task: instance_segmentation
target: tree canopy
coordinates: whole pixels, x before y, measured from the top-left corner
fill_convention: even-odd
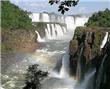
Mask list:
[[[8,1],[1,1],[1,11],[2,9],[1,14],[1,27],[4,28],[15,29],[16,28],[17,29],[22,28],[26,29],[30,29],[32,25],[31,20],[29,17],[27,12],[25,11],[24,11],[18,7],[13,4],[12,4]]]
[[[103,10],[105,11],[100,11],[96,13],[95,13],[90,17],[88,21],[85,25],[89,27],[110,27],[110,10],[108,9]]]
[[[58,9],[58,11],[62,13],[62,14],[66,13],[64,12],[69,10],[69,7],[76,6],[78,4],[79,0],[49,0],[50,5],[57,4],[59,4]]]

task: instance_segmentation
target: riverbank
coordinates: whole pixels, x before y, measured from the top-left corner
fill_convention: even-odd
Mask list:
[[[40,45],[37,41],[37,34],[33,31],[35,30],[31,30],[19,29],[14,30],[16,29],[13,30],[9,29],[3,29],[2,27],[1,34],[2,40],[1,49],[2,53],[10,52],[14,51],[12,52],[16,51],[15,52],[17,51],[18,52],[22,51],[20,52],[34,52],[38,47],[39,49]]]

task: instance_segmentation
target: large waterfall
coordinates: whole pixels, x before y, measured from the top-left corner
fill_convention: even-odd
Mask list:
[[[73,34],[76,27],[79,26],[84,26],[84,23],[87,22],[88,18],[84,16],[63,16],[52,13],[34,13],[30,14],[30,16],[31,20],[32,18],[32,22],[36,23],[36,24],[40,22],[45,23],[45,27],[40,31],[43,31],[45,33],[42,38],[41,34],[37,31],[38,38],[36,39],[40,42],[44,41],[45,39],[45,41],[50,40],[57,40],[61,39],[63,40],[65,36],[66,38],[69,32],[70,35],[72,31],[72,35]]]
[[[88,18],[84,16],[63,16],[51,13],[52,14],[46,13],[34,13],[30,15],[30,16],[35,25],[40,24],[36,29],[37,39],[38,42],[45,42],[47,48],[44,48],[39,51],[37,49],[36,54],[40,55],[39,56],[39,61],[42,63],[46,62],[51,60],[52,62],[53,57],[57,55],[57,62],[53,62],[54,64],[53,68],[49,70],[49,81],[47,78],[47,80],[44,84],[44,88],[42,89],[50,89],[54,88],[57,89],[61,87],[61,89],[66,89],[66,88],[67,87],[71,87],[67,89],[71,89],[71,88],[76,89],[77,89],[77,87],[75,88],[75,84],[77,84],[76,80],[71,80],[70,69],[70,63],[69,56],[70,58],[69,51],[69,42],[72,38],[74,33],[75,28],[78,26],[84,26],[84,23],[87,22]],[[54,85],[58,83],[55,81],[58,81],[60,85],[60,81],[61,82],[68,84],[67,83],[67,82],[70,83],[69,86],[68,85],[65,87],[65,84],[62,87],[61,85],[56,86]],[[90,79],[92,75],[93,77],[94,71],[91,76],[91,74],[88,74],[88,76]],[[52,58],[48,58],[47,56],[44,56],[45,54],[50,56],[51,54]],[[79,67],[78,69],[78,74],[80,74]],[[60,51],[63,50],[63,53]],[[41,28],[41,29],[39,28],[40,26]],[[57,51],[58,53],[58,54],[56,53]],[[60,55],[60,56],[58,55],[59,53]],[[83,47],[82,50],[83,52]],[[39,29],[41,30],[38,30]],[[82,55],[82,52],[81,53]],[[80,60],[80,57],[79,58]]]

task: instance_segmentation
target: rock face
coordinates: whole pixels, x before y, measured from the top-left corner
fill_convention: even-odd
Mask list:
[[[10,51],[14,51],[29,52],[33,52],[38,46],[39,48],[39,44],[37,42],[37,37],[36,33],[32,30],[33,31],[29,30],[18,29],[16,30],[2,29],[2,35],[1,33],[2,41],[2,52],[7,51],[5,52]]]
[[[109,41],[110,37],[110,28],[94,28],[82,27],[78,27],[78,29],[77,27],[73,38],[70,42],[69,50],[70,56],[70,62],[71,74],[75,75],[78,79],[79,80],[83,80],[86,72],[90,69],[92,68],[96,68],[95,81],[95,89],[109,89],[110,87],[109,85],[110,81],[110,70],[109,72],[110,64],[110,39]]]

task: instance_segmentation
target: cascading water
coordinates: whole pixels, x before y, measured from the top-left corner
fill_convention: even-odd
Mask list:
[[[72,29],[76,28],[75,23],[75,19],[74,21],[75,18],[71,16],[67,16],[65,19],[67,26],[68,30],[74,30]]]
[[[40,20],[40,13],[34,13],[29,16],[32,20],[32,22],[39,22]]]
[[[62,29],[63,27],[63,32],[66,33],[67,31],[65,27],[63,25]]]
[[[51,28],[52,32],[51,38],[53,39],[57,38],[56,37],[55,27],[54,24],[51,24],[52,30]]]
[[[74,28],[75,30],[76,26],[84,26],[84,24],[81,24],[78,22],[82,20],[86,22],[86,20],[82,19],[81,20],[82,16],[81,18],[77,19],[76,19],[77,17],[74,18],[73,16],[66,16],[64,17],[56,16],[52,14],[48,19],[48,16],[50,15],[42,15],[43,17],[41,18],[45,18],[50,20],[49,21],[47,24],[47,20],[41,20],[44,21],[46,25],[44,29],[45,33],[45,35],[43,39],[45,39],[45,43],[47,46],[46,50],[44,49],[39,49],[41,50],[40,53],[37,51],[36,50],[36,55],[40,55],[36,57],[39,58],[39,62],[42,63],[46,62],[46,65],[49,64],[48,66],[52,65],[52,68],[49,69],[49,79],[45,80],[47,81],[43,83],[44,87],[44,88],[41,89],[53,89],[51,88],[58,89],[58,88],[65,89],[78,89],[76,88],[75,88],[75,84],[77,84],[76,80],[69,78],[71,77],[70,74],[70,67],[69,52],[69,48],[64,48],[67,47],[69,42],[72,38],[74,33]],[[83,47],[82,46],[80,53],[80,55],[79,60],[81,59],[80,56],[81,57],[83,49]],[[76,75],[80,76],[81,74],[82,73],[78,70],[82,70],[80,68],[76,69],[80,72]],[[56,57],[58,62],[53,62],[53,59]],[[56,51],[60,53],[60,56],[59,58],[58,55],[58,54],[53,51]],[[65,53],[61,53],[59,52],[63,50],[64,52]],[[57,86],[54,85],[57,83],[59,83],[59,85]],[[62,87],[62,83],[63,81],[64,85]],[[80,66],[81,67],[80,63],[78,67]],[[67,83],[68,81],[69,83],[69,84]],[[38,32],[37,34],[39,35]],[[40,20],[39,22],[41,22]],[[88,74],[87,76],[89,76]],[[79,21],[76,21],[77,20]],[[68,50],[65,50],[66,49]],[[50,63],[47,63],[48,62]],[[57,81],[59,82],[56,82]]]
[[[43,22],[49,22],[49,15],[45,13],[43,15]]]
[[[47,23],[47,28],[45,30],[46,35],[46,39],[50,39],[51,37],[51,30],[50,26],[52,25],[48,24]]]
[[[45,39],[53,40],[56,39],[60,38],[62,35],[63,37],[65,32],[66,34],[66,28],[62,26],[59,24],[55,24],[49,23],[51,24],[47,24],[47,28],[45,28]]]
[[[77,68],[76,77],[79,79],[81,79],[81,58],[83,50],[84,47],[82,46],[78,57]]]
[[[84,82],[83,80],[80,84],[77,85],[75,89],[94,89],[93,85],[94,87],[93,83],[94,85],[94,81],[96,70],[95,68],[94,68],[90,70],[85,76]]]
[[[105,54],[100,65],[97,75],[96,84],[96,89],[100,89],[100,86],[102,80],[103,82],[102,78],[103,80],[104,72],[104,63],[107,56],[107,54]],[[107,31],[100,47],[100,49],[104,48],[104,47],[107,42],[108,38],[109,35]]]
[[[69,70],[70,72],[69,63],[70,63],[69,58],[69,50],[68,48],[62,59],[62,64],[59,76],[61,77],[59,78],[68,78],[69,76]]]
[[[108,36],[108,32],[106,32],[106,34],[104,38],[100,47],[102,49],[105,45],[107,41],[109,34]]]
[[[35,31],[37,35],[37,41],[40,42],[44,42],[44,39],[41,38],[39,32],[37,31]]]
[[[100,85],[102,80],[102,78],[104,74],[104,63],[107,56],[107,54],[105,54],[103,58],[100,66],[99,69],[96,81],[96,89],[100,89]]]
[[[45,38],[45,42],[47,40],[58,40],[62,38],[69,32],[70,32],[74,33],[75,28],[78,26],[84,26],[84,23],[87,22],[88,18],[84,17],[70,16],[63,16],[57,15],[53,13],[52,14],[50,13],[31,13],[29,17],[33,20],[31,21],[35,23],[38,22],[45,22],[47,25],[42,31],[44,30],[45,34],[43,38],[44,40]],[[38,39],[38,41],[41,41],[42,38],[40,39]],[[38,33],[37,31],[37,33],[39,36],[39,38],[40,38],[40,33],[39,35]]]

